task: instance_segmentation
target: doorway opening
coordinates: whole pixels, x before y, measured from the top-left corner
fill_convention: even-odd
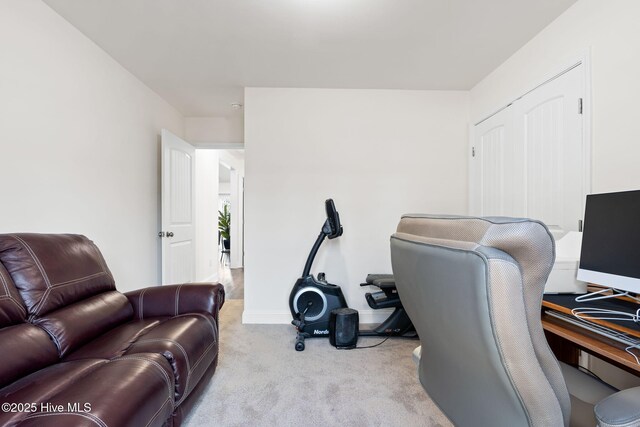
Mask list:
[[[216,281],[225,285],[226,297],[230,299],[243,299],[244,295],[243,277],[244,257],[244,210],[243,206],[244,196],[244,149],[197,148],[196,153],[196,222],[198,230],[196,237],[197,246],[196,265],[196,277],[198,281]]]

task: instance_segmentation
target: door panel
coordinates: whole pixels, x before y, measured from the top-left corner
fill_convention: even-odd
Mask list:
[[[582,115],[579,108],[583,85],[581,65],[524,96],[516,105],[516,115],[518,119],[526,152],[527,179],[526,194],[527,216],[544,221],[556,238],[563,236],[566,232],[578,230],[578,222],[582,217],[585,193],[583,163]]]
[[[504,189],[504,148],[505,144],[504,137],[504,126],[500,126],[490,130],[480,138],[480,145],[482,168],[482,179],[481,183],[482,201],[482,211],[483,215],[503,215],[505,198]]]
[[[181,139],[167,131],[163,129],[162,134],[162,277],[163,284],[192,282],[195,278],[195,224],[194,215],[195,199],[194,186],[195,148]]]
[[[471,160],[470,183],[470,210],[472,215],[483,216],[522,216],[524,211],[524,196],[521,188],[524,182],[523,168],[524,158],[521,148],[516,144],[513,127],[514,125],[513,108],[509,106],[485,121],[475,126]]]

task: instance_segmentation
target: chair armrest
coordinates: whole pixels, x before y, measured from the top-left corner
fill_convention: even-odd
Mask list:
[[[598,426],[603,427],[625,427],[640,426],[640,386],[620,391],[609,396],[598,403],[594,408],[595,414],[598,421]]]
[[[225,294],[223,284],[202,283],[200,284],[191,284],[169,285],[145,288],[125,293],[134,310],[134,317],[140,319],[151,317],[168,316],[174,316],[187,313],[204,312],[211,314],[217,321],[219,311],[224,302]]]

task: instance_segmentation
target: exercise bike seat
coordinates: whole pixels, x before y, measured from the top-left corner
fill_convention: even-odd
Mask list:
[[[360,286],[375,286],[379,288],[383,291],[389,296],[397,293],[396,288],[395,280],[392,274],[368,274],[365,283],[361,283]]]
[[[361,286],[377,286],[381,291],[370,293],[366,293],[365,296],[369,306],[374,309],[403,307],[396,289],[395,280],[391,274],[369,274],[364,282]]]
[[[365,286],[369,285],[378,286],[378,283],[383,282],[391,282],[395,284],[395,280],[393,275],[391,274],[368,274],[365,281],[366,283],[361,284],[361,286]]]

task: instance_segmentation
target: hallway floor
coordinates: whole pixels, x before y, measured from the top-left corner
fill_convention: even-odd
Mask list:
[[[230,269],[228,266],[221,263],[219,267],[219,282],[224,285],[226,297],[227,300],[234,299],[244,299],[244,268]]]

